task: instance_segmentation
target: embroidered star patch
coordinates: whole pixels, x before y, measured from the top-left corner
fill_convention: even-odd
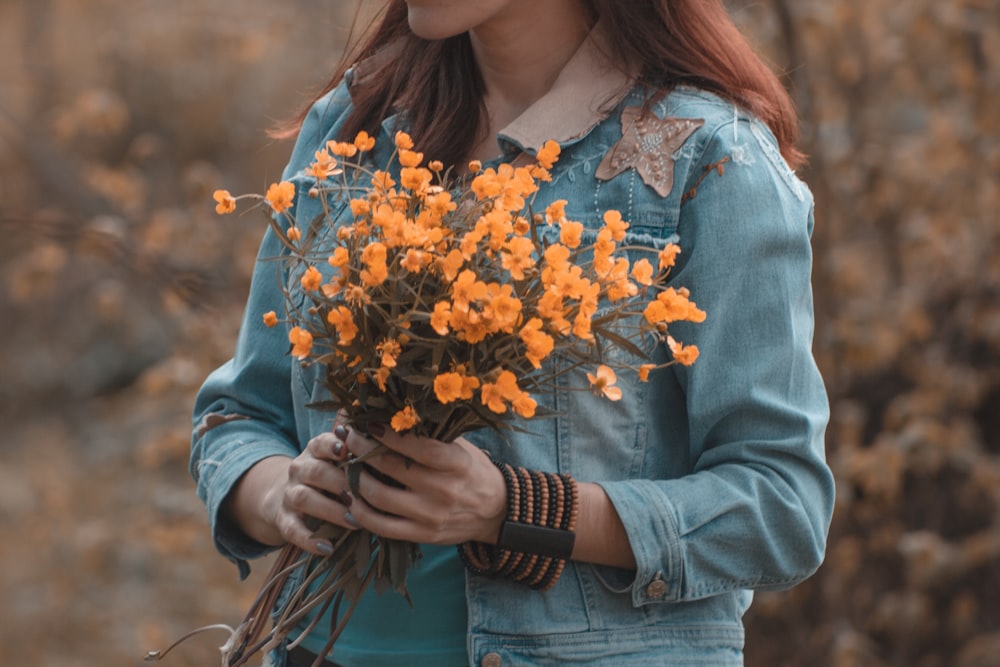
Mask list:
[[[704,124],[704,120],[670,117],[661,119],[651,112],[643,113],[641,107],[628,107],[622,111],[622,137],[603,159],[594,175],[601,180],[609,180],[630,168],[635,169],[645,184],[651,187],[662,197],[667,197],[673,188],[674,155],[697,129]]]

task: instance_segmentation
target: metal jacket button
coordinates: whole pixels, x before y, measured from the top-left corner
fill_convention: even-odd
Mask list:
[[[661,599],[666,595],[668,588],[666,583],[661,579],[655,579],[647,586],[646,593],[649,598],[654,599]]]
[[[497,652],[490,652],[483,656],[481,663],[481,667],[502,667],[502,658]]]

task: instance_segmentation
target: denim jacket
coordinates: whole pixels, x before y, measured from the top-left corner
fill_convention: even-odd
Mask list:
[[[564,472],[604,488],[625,527],[637,565],[634,571],[570,562],[554,589],[541,593],[505,580],[466,575],[469,661],[474,665],[742,665],[743,617],[755,590],[784,590],[811,575],[822,561],[835,488],[823,451],[829,404],[811,352],[813,317],[810,281],[813,200],[806,186],[788,169],[767,126],[715,95],[685,86],[654,100],[618,72],[601,68],[585,43],[548,94],[497,137],[504,162],[535,153],[545,140],[556,139],[562,151],[551,178],[537,194],[536,211],[555,199],[568,199],[567,216],[596,231],[606,209],[617,209],[630,224],[626,244],[660,248],[673,241],[682,248],[670,282],[685,287],[708,316],[704,323],[670,325],[676,339],[699,346],[702,355],[692,367],[675,365],[651,375],[648,384],[619,373],[624,399],[614,403],[571,389],[587,383],[570,373],[541,402],[559,415],[528,424],[530,433],[513,432],[506,443],[489,432],[468,436],[498,459],[533,469]],[[220,517],[220,505],[241,475],[262,458],[273,455],[295,456],[310,438],[330,427],[330,415],[305,407],[323,392],[316,368],[304,368],[288,356],[285,333],[264,328],[260,314],[284,308],[274,263],[259,260],[234,358],[209,377],[197,398],[191,469],[208,509],[216,547],[247,573],[247,561],[266,551]],[[304,171],[317,149],[336,136],[350,106],[350,86],[360,75],[350,71],[344,82],[316,104],[305,121],[284,178],[308,184]],[[320,205],[301,189],[296,216],[310,220]],[[379,141],[387,152],[394,129],[405,129],[404,117],[387,118]],[[276,238],[268,232],[259,253],[261,260],[281,254]],[[627,138],[637,117],[646,118],[631,144]],[[634,114],[647,102],[648,116]],[[375,164],[386,164],[376,148]]]

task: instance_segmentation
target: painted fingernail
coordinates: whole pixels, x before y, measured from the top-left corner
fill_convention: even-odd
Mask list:
[[[319,541],[315,543],[315,547],[317,551],[324,555],[331,555],[333,552],[333,545],[326,541]]]
[[[345,491],[339,494],[338,497],[344,506],[350,507],[353,501],[353,496],[349,492]]]
[[[333,434],[339,439],[343,441],[347,439],[349,432],[347,428],[341,424],[337,424],[333,430]]]
[[[344,447],[344,442],[338,441],[333,444],[332,450],[333,454],[336,458],[340,456],[342,452]]]
[[[377,437],[382,437],[385,433],[385,428],[382,424],[373,423],[368,426],[368,432],[373,435]]]
[[[356,519],[350,511],[346,511],[344,515],[344,519],[351,525],[355,527],[360,527],[360,525]]]

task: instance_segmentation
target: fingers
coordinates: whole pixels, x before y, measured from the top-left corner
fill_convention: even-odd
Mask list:
[[[281,496],[281,507],[275,519],[275,524],[284,539],[307,551],[319,555],[326,555],[332,551],[332,545],[328,537],[318,536],[310,526],[317,519],[341,528],[352,530],[356,527],[349,518],[348,505],[352,499],[346,494],[347,488],[346,477],[339,464],[347,460],[350,454],[341,435],[346,434],[341,427],[334,432],[322,433],[311,439],[304,450],[289,466],[286,483]]]
[[[349,507],[354,499],[342,491],[336,494],[322,491],[314,486],[303,483],[292,482],[285,489],[282,510],[277,519],[276,524],[284,539],[310,552],[326,556],[332,549],[329,539],[315,536],[315,531],[307,525],[307,516],[344,529],[353,530],[358,526],[349,515]]]
[[[327,461],[338,462],[346,460],[348,453],[344,444],[346,439],[347,429],[341,425],[337,425],[333,432],[324,432],[311,439],[307,444],[305,452],[314,458]]]
[[[356,464],[356,495],[345,520],[385,537],[427,543],[455,543],[471,539],[493,539],[505,509],[506,491],[502,475],[486,454],[464,439],[449,443],[386,431],[377,439],[364,437],[360,432],[348,431],[345,443],[346,449],[365,463]]]
[[[370,438],[365,438],[361,433],[348,429],[347,447],[357,456],[361,456],[380,444],[391,450],[406,460],[420,464],[434,470],[447,471],[461,470],[466,464],[466,456],[468,449],[477,449],[461,437],[454,443],[447,443],[430,438],[398,433],[389,428],[385,428],[377,424],[369,425]],[[456,448],[455,443],[463,443]]]

